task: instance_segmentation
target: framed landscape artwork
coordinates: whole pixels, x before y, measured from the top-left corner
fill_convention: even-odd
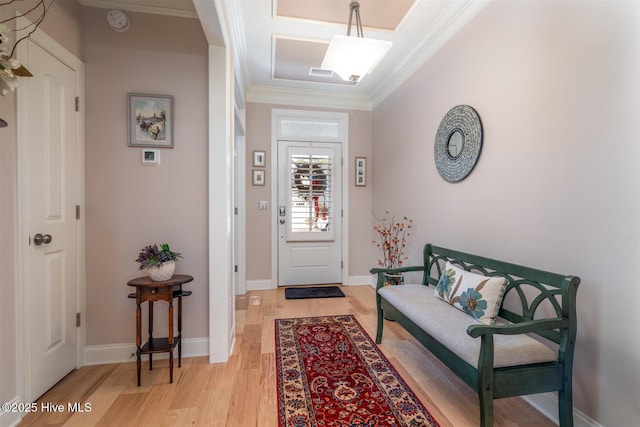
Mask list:
[[[169,95],[151,95],[130,93],[128,96],[128,146],[137,147],[170,148],[174,148],[173,135],[173,97]]]

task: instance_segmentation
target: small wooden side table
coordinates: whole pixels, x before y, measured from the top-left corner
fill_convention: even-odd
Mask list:
[[[191,291],[182,291],[182,285],[192,281],[194,277],[187,275],[174,275],[171,279],[164,281],[152,281],[148,276],[140,277],[131,280],[126,284],[136,288],[136,292],[128,296],[136,299],[136,335],[137,357],[137,374],[138,386],[141,386],[141,354],[149,354],[149,369],[152,370],[152,354],[168,352],[169,356],[170,383],[173,383],[173,349],[178,346],[178,366],[181,367],[181,342],[182,320],[182,297],[191,295]],[[158,338],[153,338],[153,305],[154,301],[168,301],[168,337]],[[141,346],[141,304],[147,300],[149,304],[149,312],[148,339],[145,344]],[[178,336],[174,337],[173,298],[178,298]]]

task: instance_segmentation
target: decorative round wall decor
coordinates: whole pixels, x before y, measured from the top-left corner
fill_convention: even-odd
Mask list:
[[[468,176],[473,169],[479,157],[482,144],[482,126],[477,112],[471,107],[467,105],[458,105],[449,110],[441,121],[436,135],[434,147],[434,156],[437,169],[441,176],[448,182],[458,182]]]

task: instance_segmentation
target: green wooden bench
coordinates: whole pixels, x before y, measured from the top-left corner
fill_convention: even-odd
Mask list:
[[[376,268],[371,269],[371,274],[377,274],[377,299],[378,321],[376,343],[381,343],[385,317],[395,320],[476,392],[479,396],[481,426],[493,426],[493,399],[554,391],[558,391],[559,413],[560,426],[573,426],[572,389],[572,368],[576,335],[576,294],[580,281],[578,277],[552,273],[427,244],[424,248],[423,258],[424,262],[422,266],[409,266],[391,270]],[[446,345],[425,330],[429,328],[430,320],[416,320],[416,316],[430,316],[426,309],[416,315],[416,292],[431,296],[438,282],[446,260],[465,270],[485,275],[504,277],[508,281],[503,301],[498,313],[499,321],[493,326],[479,323],[469,316],[441,301],[432,304],[432,308],[460,313],[469,319],[463,338],[477,344],[479,339],[477,363],[470,363]],[[513,366],[494,366],[494,361],[501,356],[493,351],[502,348],[495,343],[517,335],[526,340],[530,339],[520,334],[536,335],[540,338],[546,339],[553,351],[553,359],[542,363],[524,364]],[[384,273],[422,272],[422,283],[401,289],[390,288],[390,292],[383,291],[395,304],[382,297],[378,291],[385,287]],[[412,288],[410,303],[406,304],[400,299],[390,297]]]

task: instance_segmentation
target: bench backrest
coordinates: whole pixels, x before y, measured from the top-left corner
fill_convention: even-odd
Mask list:
[[[551,306],[556,317],[569,320],[569,327],[565,330],[540,331],[539,335],[559,344],[567,344],[567,340],[571,341],[575,340],[576,324],[576,294],[580,279],[575,276],[557,274],[440,247],[427,244],[424,248],[424,275],[422,284],[436,286],[440,277],[446,260],[466,270],[489,276],[505,277],[508,281],[502,306],[499,311],[498,316],[512,323],[518,323],[535,319],[555,317],[547,315]],[[509,301],[509,308],[505,308],[505,301]],[[516,299],[509,296],[515,293]]]

